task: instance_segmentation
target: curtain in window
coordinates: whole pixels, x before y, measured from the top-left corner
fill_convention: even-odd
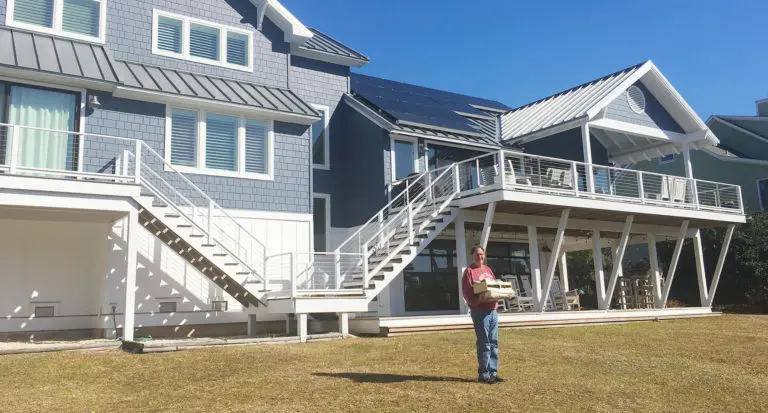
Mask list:
[[[264,122],[246,120],[245,131],[245,168],[246,172],[259,173],[267,174],[267,124]]]
[[[18,87],[14,86],[11,90],[9,109],[9,123],[47,129],[73,131],[75,126],[76,99],[75,95],[31,88]],[[74,143],[75,135],[66,133],[20,129],[17,136],[19,140],[18,147],[18,155],[19,165],[25,167],[67,170],[73,170],[75,166],[72,159],[76,159],[74,152]]]
[[[42,26],[50,28],[53,26],[54,0],[16,0],[14,4],[14,21]]]
[[[62,31],[69,32],[95,37],[99,37],[100,3],[98,0],[63,0],[63,10]]]
[[[236,171],[237,159],[236,155],[237,143],[238,118],[220,115],[210,114],[206,116],[206,168]]]

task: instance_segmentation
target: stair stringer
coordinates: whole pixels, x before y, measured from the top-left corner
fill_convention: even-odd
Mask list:
[[[369,303],[388,286],[390,282],[412,262],[418,254],[422,251],[455,220],[458,214],[458,207],[450,207],[452,214],[443,216],[443,222],[437,224],[436,228],[428,233],[428,237],[423,239],[416,245],[408,245],[399,253],[404,257],[403,261],[392,265],[393,270],[381,271],[375,274],[382,274],[385,276],[384,280],[371,280],[370,283],[374,284],[375,288],[368,288],[366,285],[365,294]]]

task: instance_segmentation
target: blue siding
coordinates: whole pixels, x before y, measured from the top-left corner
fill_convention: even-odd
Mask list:
[[[629,106],[626,92],[623,93],[610,104],[608,106],[606,116],[607,118],[650,127],[654,127],[672,132],[685,133],[679,124],[674,120],[642,82],[638,82],[634,85],[642,90],[646,100],[646,107],[644,113],[635,113]]]
[[[309,162],[309,134],[306,126],[275,122],[275,176],[273,181],[256,180],[189,174],[185,175],[198,187],[225,208],[281,212],[310,213]],[[102,107],[87,113],[86,132],[91,133],[142,139],[160,155],[164,157],[165,105],[115,98],[108,93],[90,91],[99,97]],[[131,147],[104,148],[96,145],[104,143],[96,141],[90,146],[86,142],[85,165],[86,171],[110,170],[113,166],[115,152]],[[172,179],[172,174],[167,174],[163,179]]]
[[[581,128],[572,129],[525,144],[523,149],[525,153],[564,159],[581,162],[584,161],[582,145]],[[600,165],[608,165],[608,155],[606,150],[594,136],[590,136],[590,141],[592,152],[593,163]]]
[[[225,77],[278,87],[287,88],[289,46],[284,40],[284,33],[272,22],[265,17],[262,32],[255,30],[256,25],[257,9],[247,0],[199,0],[192,2],[186,1],[150,0],[109,0],[107,14],[107,44],[117,59],[124,60],[193,72]],[[252,53],[254,68],[253,73],[151,54],[152,8],[253,31],[253,46]]]

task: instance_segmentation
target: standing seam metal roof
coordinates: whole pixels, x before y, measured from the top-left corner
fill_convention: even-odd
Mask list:
[[[236,80],[228,79],[123,61],[117,61],[117,66],[122,76],[125,86],[171,94],[248,106],[289,113],[310,116],[319,116],[313,108],[301,99],[291,90],[265,86]]]
[[[368,62],[371,60],[366,56],[347,46],[314,28],[308,28],[313,33],[313,37],[304,43],[301,47],[308,50],[313,50],[355,59],[362,61]]]
[[[648,62],[644,62],[566,90],[523,106],[513,109],[502,117],[503,140],[508,140],[571,121],[585,116],[588,110],[609,94],[620,84]]]
[[[23,30],[1,26],[0,31],[0,65],[8,66],[37,71],[82,78],[110,83],[117,83],[121,81],[115,62],[104,45],[91,43]]]

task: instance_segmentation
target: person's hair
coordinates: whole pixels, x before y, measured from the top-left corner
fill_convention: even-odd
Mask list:
[[[474,256],[475,252],[478,250],[483,250],[481,251],[485,252],[485,250],[482,246],[476,245],[477,246],[473,246],[471,250],[471,255]]]

